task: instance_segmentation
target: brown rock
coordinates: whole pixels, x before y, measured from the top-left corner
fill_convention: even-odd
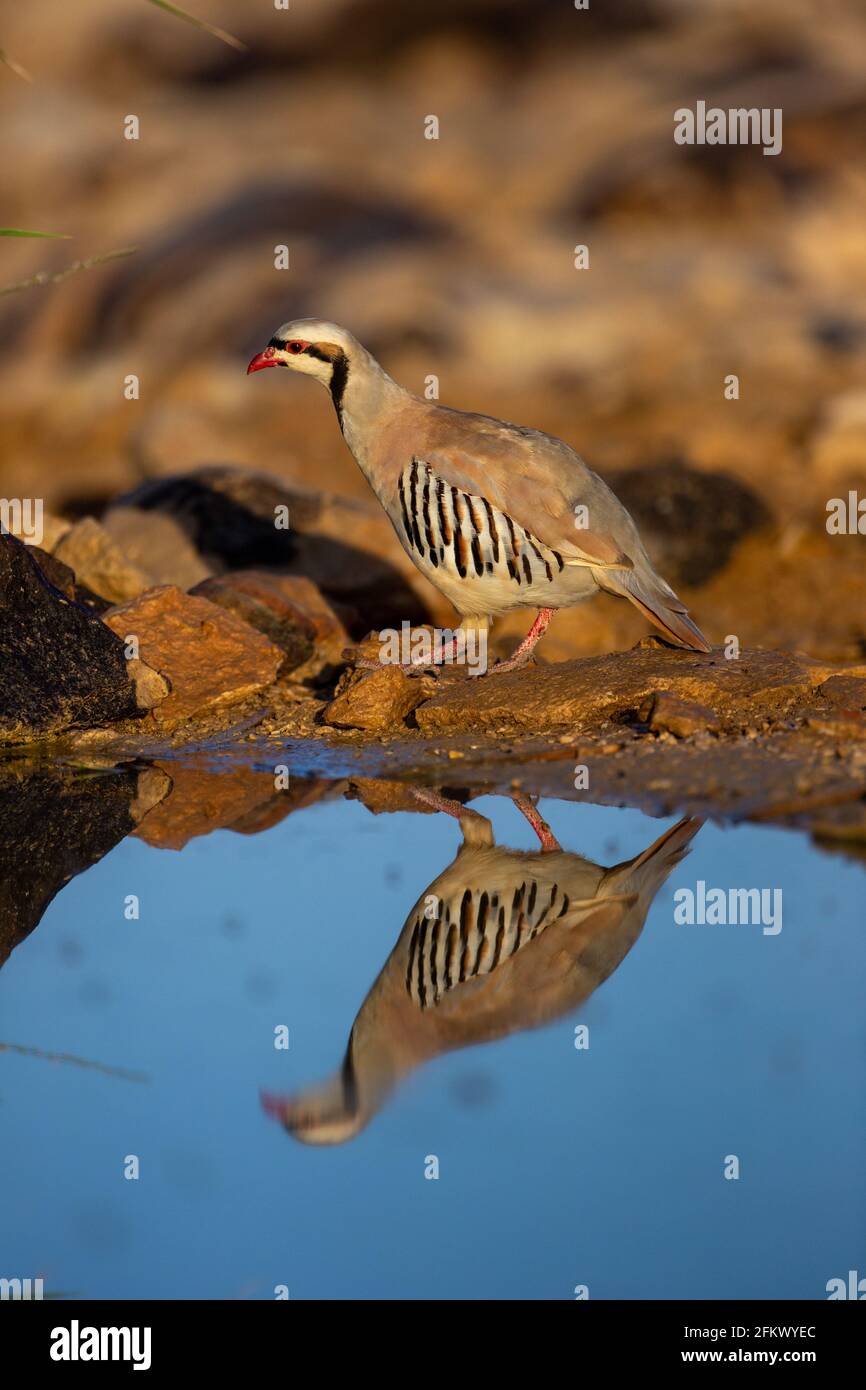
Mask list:
[[[212,568],[200,555],[180,520],[173,516],[157,511],[144,512],[134,507],[117,505],[110,508],[103,518],[102,525],[132,565],[145,575],[149,586],[169,584],[188,590],[212,573]]]
[[[241,767],[218,773],[196,765],[169,762],[155,764],[171,781],[171,792],[151,810],[135,832],[139,838],[158,848],[182,849],[191,839],[231,825],[263,807],[276,808],[284,816],[292,806],[287,794],[276,792],[274,774]]]
[[[206,579],[192,591],[229,610],[262,632],[285,653],[284,671],[293,671],[297,677],[318,674],[344,664],[342,654],[348,640],[348,633],[333,607],[312,582],[306,578],[263,571],[237,571],[230,574]]]
[[[408,716],[426,697],[434,687],[434,680],[426,676],[409,676],[396,665],[384,665],[373,671],[353,671],[343,679],[335,697],[322,713],[323,722],[336,727],[361,729],[372,732],[382,732],[400,729]]]
[[[699,732],[718,729],[718,721],[713,711],[703,705],[681,699],[667,690],[656,691],[641,711],[641,718],[653,732],[668,732],[679,738],[684,738]]]
[[[227,828],[236,834],[254,835],[272,827],[290,813],[300,810],[324,798],[335,794],[335,788],[341,785],[322,778],[292,776],[289,787],[285,790],[274,794],[270,800],[261,803],[231,822]],[[278,754],[275,758],[275,768],[279,763],[280,759]]]
[[[72,523],[64,518],[48,513],[43,514],[43,538],[41,544],[45,550],[53,553],[61,540],[72,528]]]
[[[840,710],[829,716],[810,716],[807,721],[808,726],[815,731],[834,738],[862,740],[866,739],[866,717],[859,711],[846,711]]]
[[[136,793],[130,805],[130,814],[137,827],[152,810],[171,793],[171,779],[164,770],[153,764],[140,769],[137,780]]]
[[[127,665],[129,677],[133,684],[139,709],[151,710],[167,698],[171,690],[169,683],[159,672],[140,659],[128,658]]]
[[[844,675],[835,675],[823,682],[817,690],[817,694],[828,701],[835,707],[843,709],[858,710],[866,710],[866,678]]]
[[[831,848],[860,861],[866,860],[866,805],[862,801],[858,804],[836,806],[818,815],[812,822],[812,832],[815,839],[825,849]]]
[[[171,585],[150,590],[135,601],[113,609],[105,615],[105,622],[122,638],[137,636],[142,659],[170,681],[171,693],[153,712],[161,726],[175,725],[213,707],[239,700],[272,684],[283,661],[282,651],[231,613],[204,598],[188,595]]]
[[[433,654],[437,640],[445,642],[445,629],[437,629],[429,625],[407,625],[404,630],[396,629],[369,632],[359,641],[344,649],[342,653],[344,660],[356,665],[383,664],[391,660],[390,654],[396,636],[400,654],[410,660]],[[465,660],[457,661],[442,660],[439,664],[434,663],[431,667],[419,667],[418,671],[435,670],[439,684],[445,684],[453,680],[475,680],[474,669]],[[456,617],[449,631],[456,630]],[[517,644],[511,643],[510,650]]]
[[[416,812],[424,814],[436,814],[435,809],[415,795],[413,786],[404,782],[383,779],[361,778],[353,778],[346,793],[347,799],[359,801],[374,814],[389,813],[401,811]]]
[[[126,559],[112,538],[94,517],[86,517],[74,525],[60,540],[54,552],[55,556],[74,571],[77,580],[105,599],[116,604],[125,602],[138,596],[149,586],[146,575]]]
[[[361,640],[344,649],[343,655],[344,659],[355,664],[362,662],[379,662],[382,654],[382,640],[378,631],[370,631]]]
[[[456,730],[539,731],[568,726],[581,732],[611,721],[631,720],[660,688],[680,700],[708,706],[715,712],[719,728],[732,731],[754,723],[802,716],[814,706],[814,688],[833,674],[866,675],[866,665],[839,672],[799,655],[761,650],[743,652],[739,660],[726,660],[720,648],[706,655],[647,645],[627,652],[497,675],[493,672],[476,682],[448,683],[416,710],[417,725],[425,734]]]

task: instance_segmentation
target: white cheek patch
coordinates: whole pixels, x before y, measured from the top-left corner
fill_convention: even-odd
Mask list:
[[[324,381],[329,380],[332,368],[332,364],[302,353],[295,355],[287,355],[285,359],[285,365],[292,369],[315,377]]]

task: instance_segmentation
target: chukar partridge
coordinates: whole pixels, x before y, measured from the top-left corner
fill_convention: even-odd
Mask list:
[[[415,793],[438,808],[460,817],[464,840],[453,863],[431,883],[411,909],[397,943],[357,1014],[342,1064],[332,1078],[293,1097],[262,1096],[263,1107],[297,1139],[313,1144],[338,1144],[363,1131],[404,1075],[441,1053],[543,1025],[576,1008],[616,969],[639,935],[655,895],[704,822],[686,818],[667,831],[637,857],[608,869],[562,849],[526,797],[513,798],[535,827],[542,844],[541,852],[521,852],[495,846],[490,822],[484,816],[430,793]]]
[[[600,589],[629,599],[673,644],[705,652],[710,648],[675,593],[654,570],[631,517],[602,479],[564,442],[540,431],[449,408],[415,397],[395,382],[348,331],[332,323],[303,319],[285,323],[247,367],[248,373],[279,366],[315,377],[330,391],[344,439],[387,513],[405,550],[421,571],[447,597],[461,616],[461,628],[486,631],[491,619],[520,607],[540,610],[529,633],[510,659],[491,669],[500,673],[526,663],[556,609],[574,605]]]

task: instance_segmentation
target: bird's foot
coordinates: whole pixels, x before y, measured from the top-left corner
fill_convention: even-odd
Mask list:
[[[394,667],[408,675],[415,675],[426,674],[438,677],[442,669],[441,665],[421,661],[404,663],[388,662],[367,658],[361,658],[354,662],[355,669],[364,670],[376,670],[386,667]]]
[[[535,664],[531,653],[523,653],[525,654],[514,653],[511,657],[497,662],[494,666],[490,668],[486,674],[490,675],[497,674],[501,674],[524,668],[531,664]]]
[[[397,644],[393,642],[394,633],[380,634],[377,642],[372,635],[357,647],[346,649],[342,655],[358,670],[375,670],[385,666],[393,666],[409,676],[428,674],[439,676],[446,665],[452,665],[461,660],[461,636],[459,632],[443,642],[440,631],[426,628],[411,630],[408,623],[404,623]],[[382,640],[386,634],[389,640]]]
[[[489,847],[494,844],[492,824],[487,817],[471,808],[432,789],[413,787],[412,793],[416,799],[436,810],[452,816],[459,821],[466,844],[478,847],[484,846]]]

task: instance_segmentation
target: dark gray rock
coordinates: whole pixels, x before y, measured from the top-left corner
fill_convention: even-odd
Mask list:
[[[97,617],[68,597],[47,578],[30,549],[9,534],[0,533],[0,744],[21,743],[58,734],[74,726],[97,726],[138,715],[147,701],[134,684],[132,666],[125,658],[123,642]]]
[[[102,858],[114,845],[135,829],[145,813],[166,794],[170,786],[168,777],[154,769],[124,769],[81,776],[62,769],[20,775],[11,763],[0,769],[0,967],[12,951],[38,924],[54,896],[72,878]]]
[[[68,598],[98,615],[102,614],[112,606],[110,601],[93,592],[88,586],[79,582],[73,568],[52,554],[35,545],[29,548],[43,574],[54,587],[59,590]]]
[[[634,518],[651,557],[669,582],[699,586],[726,564],[736,543],[750,533],[768,524],[772,518],[763,501],[745,484],[726,474],[699,471],[677,459],[605,474],[605,479]]]

